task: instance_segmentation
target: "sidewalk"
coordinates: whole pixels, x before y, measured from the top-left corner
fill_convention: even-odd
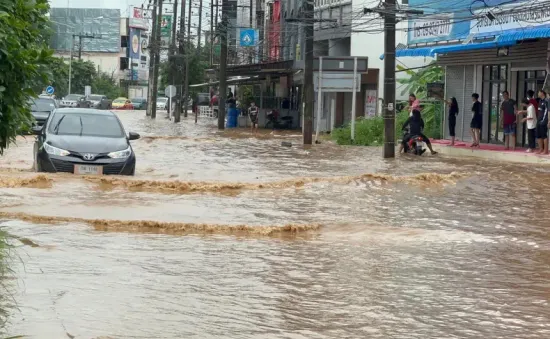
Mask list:
[[[532,153],[526,153],[526,148],[518,148],[514,151],[506,150],[503,145],[489,144],[481,144],[480,147],[471,148],[471,143],[461,142],[462,141],[455,142],[455,146],[450,146],[450,140],[431,140],[434,149],[440,153],[445,155],[474,157],[492,160],[523,163],[542,164],[546,164],[550,165],[550,155],[539,155]]]

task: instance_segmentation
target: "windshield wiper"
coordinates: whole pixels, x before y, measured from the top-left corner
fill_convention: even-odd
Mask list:
[[[59,128],[61,123],[65,117],[67,115],[63,115],[54,127],[54,134],[56,134],[57,136]]]
[[[80,132],[80,136],[82,136],[83,130],[83,124],[81,116],[80,118],[79,116],[80,120],[80,124],[81,128]]]

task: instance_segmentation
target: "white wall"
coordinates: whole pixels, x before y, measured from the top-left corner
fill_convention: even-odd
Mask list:
[[[384,98],[384,61],[379,59],[384,51],[384,32],[382,23],[382,19],[375,19],[371,15],[358,16],[358,18],[352,23],[353,30],[368,30],[372,32],[356,32],[352,33],[351,42],[351,56],[364,56],[368,57],[369,68],[379,69],[379,87],[378,98]],[[396,64],[409,68],[420,67],[432,61],[432,58],[426,58],[422,57],[418,58],[407,57],[405,58],[398,58]],[[407,21],[398,23],[396,33],[396,44],[401,43],[407,45],[407,34],[406,30],[408,26]],[[353,7],[355,11],[364,8],[371,8],[375,5],[372,0],[353,0]],[[396,100],[404,100],[408,98],[408,94],[401,94],[403,87],[397,84],[396,89]],[[400,72],[396,74],[398,79],[406,76],[405,72]]]

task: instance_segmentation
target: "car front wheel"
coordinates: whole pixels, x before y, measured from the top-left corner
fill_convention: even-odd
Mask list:
[[[33,170],[36,172],[42,172],[42,168],[38,159],[38,153],[36,145],[34,147],[34,155]]]

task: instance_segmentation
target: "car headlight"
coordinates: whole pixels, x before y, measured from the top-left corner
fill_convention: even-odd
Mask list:
[[[127,149],[119,151],[108,153],[108,157],[116,159],[127,158],[130,156],[132,152],[131,147],[128,147]]]
[[[61,156],[67,156],[71,153],[69,151],[52,146],[46,143],[44,143],[44,148],[48,154],[52,155]]]

